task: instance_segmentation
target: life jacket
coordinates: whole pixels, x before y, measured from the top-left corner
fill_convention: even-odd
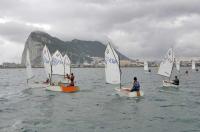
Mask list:
[[[70,86],[74,86],[74,76],[71,76],[70,79],[71,83],[70,81]]]
[[[176,79],[172,82],[176,85],[179,85],[179,79]]]
[[[140,85],[138,81],[135,82],[133,87],[137,90],[141,89],[140,88]]]
[[[74,76],[71,76],[70,79],[70,81],[74,81]]]

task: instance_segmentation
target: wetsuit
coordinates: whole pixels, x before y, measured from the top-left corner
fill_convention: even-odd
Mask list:
[[[71,81],[69,85],[72,86],[74,86],[74,76],[71,76],[70,78],[70,82]]]
[[[179,85],[179,79],[177,77],[175,80],[174,79],[172,84],[177,85]]]
[[[135,81],[131,90],[131,92],[138,91],[140,90],[140,85],[138,81],[136,81],[136,83]]]

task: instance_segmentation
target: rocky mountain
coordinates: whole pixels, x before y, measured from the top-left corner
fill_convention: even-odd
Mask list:
[[[36,67],[40,67],[43,66],[42,56],[42,52],[44,45],[47,45],[51,54],[52,54],[57,50],[59,50],[63,55],[66,54],[68,55],[73,64],[78,64],[76,63],[82,64],[80,63],[86,62],[90,63],[93,59],[92,57],[99,57],[104,58],[104,54],[106,46],[100,42],[96,41],[86,41],[75,39],[71,41],[63,41],[55,37],[53,37],[48,34],[44,32],[38,31],[36,31],[31,33],[26,41],[21,61],[22,65],[25,65],[26,59],[26,52],[28,48],[30,53],[30,58],[32,66]],[[125,60],[130,60],[127,57],[118,52],[117,52],[120,57],[120,59]]]

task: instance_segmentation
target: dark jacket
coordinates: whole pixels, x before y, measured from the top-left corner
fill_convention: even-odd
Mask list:
[[[177,85],[179,85],[179,79],[177,77],[175,80],[174,79],[172,84]]]
[[[76,78],[72,75],[70,78],[70,86],[74,86],[74,78]]]

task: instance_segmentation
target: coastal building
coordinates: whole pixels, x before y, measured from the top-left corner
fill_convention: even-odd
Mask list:
[[[16,68],[17,66],[17,64],[16,63],[12,63],[6,62],[2,64],[3,68]]]
[[[23,68],[26,67],[20,64],[12,63],[6,62],[2,64],[2,68]]]

